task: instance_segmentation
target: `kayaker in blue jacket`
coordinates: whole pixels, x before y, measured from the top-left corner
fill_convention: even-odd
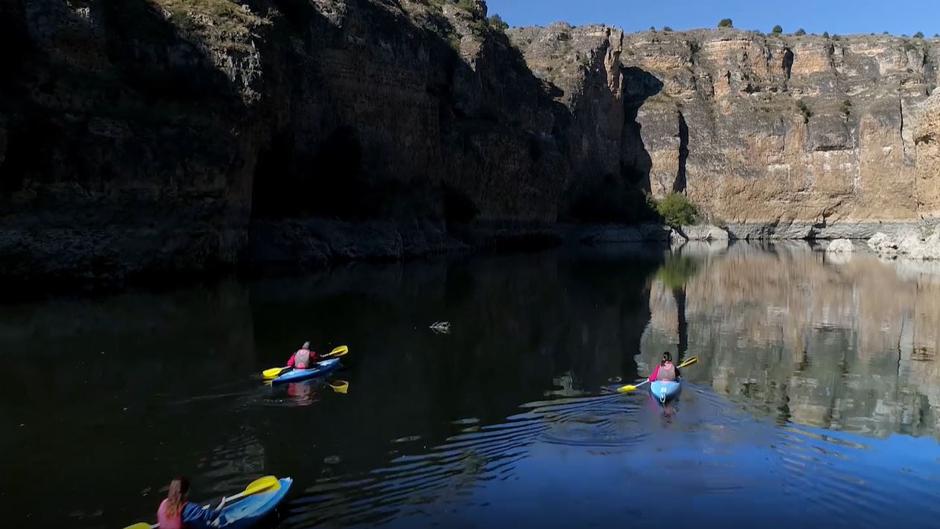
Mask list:
[[[673,364],[671,355],[667,350],[663,355],[661,363],[657,366],[649,378],[650,382],[659,380],[662,381],[676,381],[681,375],[678,367]]]
[[[189,481],[186,477],[179,477],[172,480],[168,488],[167,498],[162,501],[157,512],[157,518],[160,529],[206,529],[213,527],[213,523],[220,514],[225,502],[224,497],[216,508],[202,507],[188,501]]]

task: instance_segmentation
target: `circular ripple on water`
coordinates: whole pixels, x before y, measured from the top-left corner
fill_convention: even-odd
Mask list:
[[[647,436],[637,419],[638,401],[617,394],[569,399],[529,404],[533,407],[532,413],[538,416],[547,427],[537,440],[544,442],[563,445],[586,447],[630,447],[642,442]]]

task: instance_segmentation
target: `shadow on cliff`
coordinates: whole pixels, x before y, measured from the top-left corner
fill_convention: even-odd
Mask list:
[[[10,113],[7,156],[2,167],[4,193],[18,192],[31,183],[40,186],[68,183],[81,189],[83,194],[45,192],[43,207],[60,200],[72,218],[85,199],[102,192],[114,199],[116,190],[126,186],[138,191],[142,182],[155,187],[164,185],[165,171],[204,155],[192,141],[201,131],[192,130],[204,122],[244,111],[229,79],[214,64],[203,41],[196,34],[183,31],[152,3],[145,0],[127,0],[120,2],[88,2],[83,16],[77,8],[53,1],[15,11],[31,29],[17,33],[25,61],[2,83]],[[149,203],[153,196],[138,196],[130,189],[124,189],[119,198],[135,201],[139,210],[165,209],[166,204]],[[85,211],[84,220],[115,221],[98,201]],[[188,174],[175,183],[177,192],[185,193]],[[120,221],[134,220],[133,208]]]
[[[143,0],[118,2],[13,2],[0,12],[17,17],[2,24],[15,29],[2,40],[15,42],[22,60],[0,78],[0,115],[7,142],[6,156],[0,155],[0,207],[6,228],[0,236],[0,281],[23,296],[61,289],[121,287],[132,278],[177,280],[180,275],[199,275],[216,271],[233,252],[223,232],[230,227],[230,187],[219,183],[234,179],[232,168],[219,161],[232,158],[234,132],[220,123],[244,110],[226,75],[216,67],[200,37],[173,24],[153,3]]]
[[[642,101],[659,90],[649,77],[633,76],[643,83],[625,104],[629,120],[623,141],[626,146],[618,173],[587,177],[572,166],[567,126],[572,120],[571,111],[555,98],[559,89],[535,76],[503,31],[490,27],[483,16],[452,20],[430,10],[417,18],[372,2],[349,1],[342,15],[325,14],[306,1],[279,0],[274,3],[284,13],[288,32],[304,41],[303,53],[290,53],[285,69],[291,76],[289,117],[279,124],[271,142],[260,153],[254,179],[252,217],[256,219],[326,218],[356,221],[373,219],[407,221],[428,220],[454,226],[497,221],[551,223],[570,214],[575,221],[635,221],[650,217],[643,191],[649,189],[650,158],[644,148],[635,119]],[[577,207],[571,207],[570,181],[595,182],[578,191]],[[478,49],[467,53],[467,42]]]
[[[646,198],[651,189],[650,178],[652,159],[644,144],[641,134],[642,125],[637,121],[638,112],[647,99],[659,93],[664,84],[652,74],[637,67],[623,67],[621,71],[623,78],[623,105],[624,119],[621,141],[621,154],[618,174],[606,173],[597,178],[588,178],[584,184],[571,190],[573,197],[570,208],[572,220],[594,222],[624,222],[628,223],[661,220]]]

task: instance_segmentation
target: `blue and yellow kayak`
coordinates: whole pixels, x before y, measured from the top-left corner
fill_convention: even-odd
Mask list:
[[[218,527],[230,529],[246,529],[256,524],[272,512],[286,496],[292,484],[292,478],[287,477],[278,479],[278,486],[262,493],[257,493],[243,498],[223,507],[222,511],[218,518]]]
[[[277,384],[300,381],[320,376],[334,370],[339,367],[340,359],[336,358],[333,358],[316,363],[316,367],[306,369],[294,369],[283,374],[272,380],[272,384]]]
[[[663,403],[677,396],[681,390],[681,381],[661,381],[657,380],[650,383],[650,391],[653,396],[662,403]]]

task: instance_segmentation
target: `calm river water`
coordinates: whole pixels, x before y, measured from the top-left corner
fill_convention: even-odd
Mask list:
[[[309,277],[237,281],[156,293],[139,291],[100,299],[62,299],[0,307],[0,467],[0,506],[10,527],[118,528],[136,521],[150,521],[169,478],[181,472],[193,477],[195,500],[236,492],[263,473],[294,477],[294,487],[272,526],[284,529],[324,527],[671,527],[873,527],[940,528],[940,275],[913,265],[886,263],[861,255],[836,262],[802,244],[759,246],[737,243],[728,248],[692,248],[679,252],[598,249],[384,265],[356,265]],[[348,394],[336,393],[320,381],[277,389],[262,385],[257,372],[282,363],[306,339],[321,351],[346,343],[351,351],[336,378],[350,382]],[[629,395],[611,394],[608,388],[646,373],[663,350],[699,358],[678,401],[663,408],[642,391]],[[450,321],[450,333],[435,333],[429,324]]]

